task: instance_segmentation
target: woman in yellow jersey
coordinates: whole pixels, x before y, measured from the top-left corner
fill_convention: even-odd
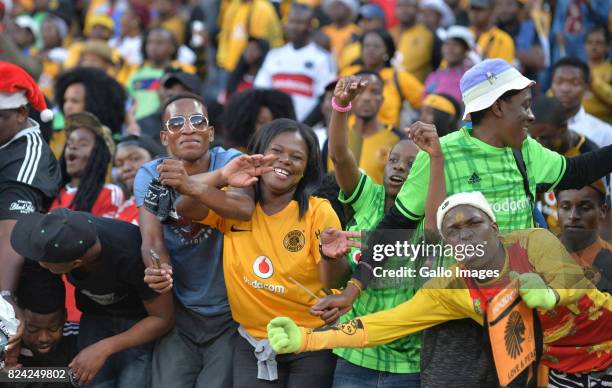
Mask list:
[[[225,281],[233,317],[239,324],[240,336],[234,355],[234,387],[331,387],[336,357],[329,351],[314,352],[309,354],[276,356],[267,342],[266,325],[274,316],[288,315],[302,326],[316,328],[325,324],[320,318],[310,314],[309,309],[320,298],[325,296],[326,289],[341,286],[350,274],[346,260],[330,260],[322,256],[319,249],[320,238],[327,239],[326,228],[340,229],[340,223],[329,202],[311,195],[320,180],[321,172],[319,148],[316,136],[310,127],[288,119],[277,119],[262,127],[256,134],[249,148],[250,153],[278,156],[271,171],[261,176],[255,186],[255,209],[250,220],[242,221],[223,218],[211,211],[201,222],[215,227],[224,232],[223,260]]]
[[[342,76],[352,75],[364,69],[378,72],[384,82],[384,88],[383,93],[384,101],[379,113],[378,118],[382,123],[397,126],[400,121],[400,115],[404,102],[407,101],[414,110],[421,107],[421,97],[423,90],[423,85],[413,76],[409,73],[404,71],[397,71],[392,68],[391,60],[395,52],[395,46],[389,33],[383,29],[375,29],[366,33],[362,37],[362,52],[361,59],[354,65],[346,68],[341,72]]]

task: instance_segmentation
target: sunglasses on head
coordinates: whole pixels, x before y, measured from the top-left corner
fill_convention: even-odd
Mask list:
[[[190,126],[195,130],[198,131],[204,131],[208,129],[209,123],[208,119],[205,115],[201,114],[193,114],[187,118],[183,116],[175,116],[168,119],[166,123],[166,129],[171,133],[177,133],[181,131],[184,127],[188,119]]]

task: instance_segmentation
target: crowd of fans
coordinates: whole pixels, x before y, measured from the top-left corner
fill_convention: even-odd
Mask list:
[[[69,367],[72,380],[61,383],[4,383],[0,386],[177,387],[498,387],[500,362],[492,357],[485,313],[494,291],[515,279],[524,303],[535,310],[537,360],[508,386],[553,387],[604,387],[612,384],[612,229],[610,187],[612,176],[612,8],[607,0],[0,0],[0,324],[9,344],[0,362],[5,371],[33,367]],[[459,262],[460,268],[501,271],[498,279],[403,279],[380,279],[376,273],[404,266],[450,268],[458,262],[448,257],[374,259],[374,245],[420,239],[451,244],[482,241],[489,246],[482,257]]]

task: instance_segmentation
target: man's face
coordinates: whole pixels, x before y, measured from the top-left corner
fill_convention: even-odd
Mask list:
[[[595,31],[587,36],[586,41],[585,47],[587,56],[590,60],[603,60],[606,55],[608,47],[603,31]]]
[[[303,43],[309,38],[312,19],[312,12],[302,9],[292,9],[289,14],[285,29],[286,39],[292,43]]]
[[[166,144],[171,154],[179,159],[187,161],[195,161],[199,159],[208,152],[210,143],[214,140],[214,127],[208,126],[200,130],[194,129],[189,120],[192,115],[201,114],[207,116],[206,110],[199,101],[192,99],[186,98],[172,102],[166,109],[163,115],[164,128],[168,120],[174,117],[181,116],[185,118],[185,123],[181,130],[172,133],[165,128],[160,134],[162,142]]]
[[[96,142],[96,135],[90,129],[84,128],[79,128],[72,131],[67,140],[64,152],[64,157],[66,164],[66,171],[70,177],[83,177],[89,161],[92,152]]]
[[[596,190],[588,186],[578,190],[565,190],[557,193],[557,208],[559,224],[563,234],[569,237],[581,238],[585,239],[590,235],[597,232],[600,226],[605,220],[607,213],[607,206],[601,204],[600,195]]]
[[[120,145],[117,148],[115,156],[115,166],[117,167],[119,180],[132,192],[134,180],[137,171],[143,164],[151,160],[151,156],[148,151],[143,148],[136,145]]]
[[[44,48],[51,48],[61,46],[61,39],[60,34],[58,28],[54,22],[47,18],[42,24],[41,29],[41,36],[43,43]]]
[[[457,66],[462,64],[465,59],[466,55],[468,51],[466,46],[463,42],[459,40],[454,38],[450,38],[445,41],[442,46],[442,53],[443,57],[447,62],[451,66]]]
[[[16,109],[4,109],[0,110],[0,146],[3,145],[13,138],[22,128],[28,117],[26,108],[18,108]]]
[[[336,0],[331,3],[329,10],[329,16],[332,22],[340,21],[344,21],[350,16],[351,10],[341,1]]]
[[[388,195],[395,198],[401,189],[408,175],[419,149],[411,140],[400,140],[392,149],[384,170],[384,183],[385,189]]]
[[[497,17],[499,21],[505,24],[513,22],[518,20],[519,11],[520,9],[517,0],[497,0],[496,5]]]
[[[476,252],[470,256],[466,255],[462,263],[467,267],[473,269],[485,269],[496,251],[498,243],[498,226],[481,210],[469,205],[459,205],[447,212],[442,223],[442,234],[446,242],[454,247],[455,252],[459,252],[460,249],[465,252],[465,247],[470,246],[476,247],[478,246],[482,247],[483,255]]]
[[[478,29],[485,29],[489,27],[490,21],[493,13],[493,9],[491,8],[469,7],[468,13],[470,24]]]
[[[524,140],[527,136],[530,125],[535,119],[531,109],[531,104],[532,100],[530,88],[526,88],[517,94],[506,100],[499,99],[494,104],[499,104],[500,118],[499,132],[500,138],[504,146],[520,149]]]
[[[569,147],[567,123],[563,123],[561,126],[557,126],[551,123],[546,123],[543,122],[539,123],[533,123],[528,130],[531,136],[546,148],[557,152],[563,154],[566,152]]]
[[[64,93],[64,97],[63,112],[66,117],[74,113],[79,113],[85,111],[86,96],[86,92],[85,87],[82,83],[73,83],[67,87]]]
[[[562,66],[557,68],[553,76],[551,89],[555,97],[559,99],[567,111],[577,110],[581,105],[583,96],[588,86],[584,79],[582,71],[578,68],[570,66]]]
[[[96,25],[92,26],[91,31],[89,37],[91,39],[102,40],[106,41],[110,39],[112,35],[113,31],[104,26],[100,25]]]
[[[372,75],[365,77],[368,82],[366,87],[354,100],[354,111],[356,116],[361,119],[367,121],[375,119],[383,102],[383,84],[380,79]]]
[[[152,31],[148,36],[145,49],[148,58],[155,62],[162,62],[170,60],[175,49],[173,39],[171,34],[169,31],[156,29]]]
[[[37,355],[46,354],[52,352],[61,339],[63,334],[63,326],[66,320],[66,315],[64,309],[48,314],[39,314],[24,308],[25,324],[25,331],[23,337],[23,341],[25,346]]]
[[[396,7],[396,16],[400,23],[405,24],[411,24],[415,22],[418,11],[418,2],[415,0],[398,0]]]
[[[423,9],[421,12],[422,20],[426,27],[433,31],[435,31],[440,27],[442,16],[438,11],[431,9]]]

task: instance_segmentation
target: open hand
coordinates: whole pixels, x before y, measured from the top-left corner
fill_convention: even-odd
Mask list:
[[[223,181],[228,185],[238,188],[242,188],[251,186],[257,182],[258,177],[273,170],[272,164],[278,159],[278,156],[273,154],[265,155],[257,154],[255,155],[242,155],[230,161],[221,171]]]
[[[417,121],[408,128],[405,131],[409,139],[413,141],[417,146],[430,155],[430,157],[439,157],[443,155],[436,128],[434,125]]]
[[[351,239],[354,238],[361,238],[361,232],[355,231],[348,231],[336,230],[328,227],[321,232],[321,242],[323,254],[328,257],[333,258],[340,258],[349,252],[351,246],[362,250],[362,243]]]
[[[334,92],[334,97],[337,103],[341,106],[346,106],[360,93],[364,90],[368,83],[368,81],[363,79],[358,76],[351,76],[342,78],[337,82]]]

